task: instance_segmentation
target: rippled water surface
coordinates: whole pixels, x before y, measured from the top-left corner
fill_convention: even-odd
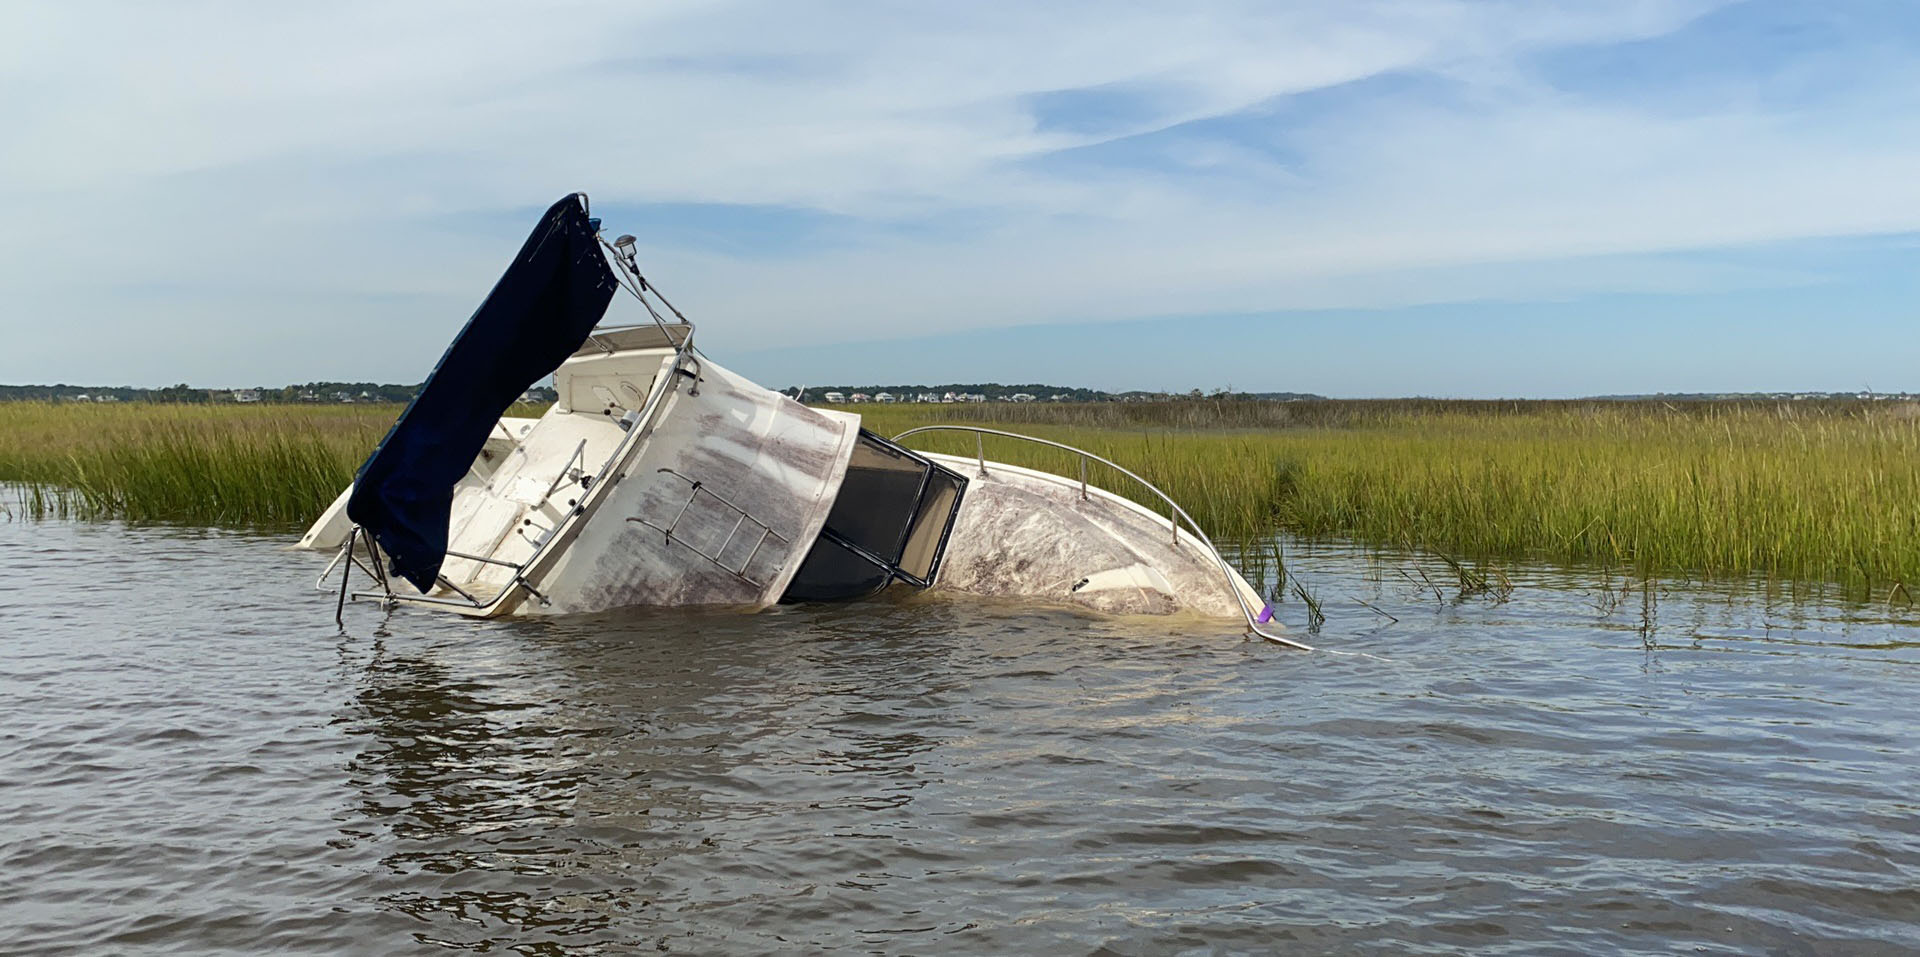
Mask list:
[[[877,953],[1474,952],[1896,953],[1920,941],[1920,618],[1906,608],[1810,604],[1675,586],[1603,593],[1595,576],[1542,570],[1515,576],[1511,600],[1460,599],[1421,563],[1326,549],[1294,556],[1332,616],[1318,642],[1392,660],[1288,652],[1215,624],[1105,621],[1051,609],[933,600],[737,613],[633,612],[566,620],[484,623],[360,605],[337,633],[330,596],[308,590],[321,562],[275,538],[104,525],[0,523],[0,919],[7,953],[873,952]],[[1301,631],[1306,610],[1294,600],[1280,616]]]

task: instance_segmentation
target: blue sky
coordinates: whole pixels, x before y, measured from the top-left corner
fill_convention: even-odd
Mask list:
[[[326,379],[418,381],[491,284],[539,209],[570,190],[587,190],[610,230],[639,235],[646,272],[698,323],[708,353],[767,384],[1035,380],[1106,388],[1292,390],[1338,395],[1550,396],[1692,390],[1920,390],[1914,255],[1920,243],[1920,7],[1908,2],[1332,0],[1294,3],[1073,4],[736,3],[5,5],[0,34],[32,40],[0,47],[0,290],[0,382],[245,385]]]

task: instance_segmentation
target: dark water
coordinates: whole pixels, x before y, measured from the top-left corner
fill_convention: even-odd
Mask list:
[[[629,613],[571,620],[488,624],[359,606],[336,635],[329,596],[307,591],[319,560],[258,537],[103,526],[0,523],[0,950],[10,953],[872,952],[877,953],[1475,952],[1896,953],[1920,943],[1920,619],[1906,609],[1813,605],[1673,587],[1607,598],[1592,579],[1544,570],[1517,576],[1511,601],[1434,599],[1411,560],[1373,562],[1339,549],[1295,557],[1333,616],[1319,642],[1393,660],[1287,652],[1217,626],[1124,625],[1052,610],[928,600],[759,614]],[[1298,629],[1306,612],[1296,600],[1280,616]]]

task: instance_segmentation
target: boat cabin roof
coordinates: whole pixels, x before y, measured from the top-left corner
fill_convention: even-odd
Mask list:
[[[585,357],[616,352],[655,349],[676,349],[693,334],[692,325],[670,325],[646,324],[632,326],[595,329],[573,353],[572,357]]]

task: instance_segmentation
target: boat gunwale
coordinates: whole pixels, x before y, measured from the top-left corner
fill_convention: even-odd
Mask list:
[[[534,580],[548,571],[567,545],[578,537],[585,518],[596,511],[644,446],[644,440],[654,433],[683,374],[698,379],[699,372],[687,372],[682,366],[689,359],[701,361],[693,349],[694,325],[689,322],[680,324],[688,330],[674,350],[668,372],[658,377],[640,414],[602,464],[586,494],[565,515],[550,534],[522,564],[500,562],[516,568],[514,577],[485,603],[472,603],[431,595],[403,595],[393,593],[389,587],[385,593],[353,592],[351,598],[377,598],[386,602],[445,607],[468,617],[490,618],[509,613],[531,595],[543,600]],[[614,350],[577,350],[569,359],[664,348],[659,342]],[[617,331],[655,328],[650,325],[627,327]],[[562,414],[585,414],[571,410]],[[589,333],[589,343],[598,333]]]
[[[1317,650],[1307,644],[1267,631],[1246,595],[1252,587],[1224,557],[1199,525],[1176,500],[1149,481],[1121,465],[1095,453],[1063,443],[1025,434],[976,426],[939,424],[912,428],[894,435],[892,440],[905,446],[904,439],[917,434],[942,431],[989,435],[1037,443],[1081,456],[1082,472],[1077,484],[1083,497],[1097,491],[1102,497],[1159,521],[1163,516],[1133,499],[1089,483],[1085,477],[1085,463],[1090,460],[1106,465],[1131,479],[1154,494],[1178,516],[1170,524],[1176,544],[1183,533],[1200,546],[1222,573],[1251,633],[1272,642],[1307,651]],[[1050,472],[995,462],[995,466],[1012,472],[1072,486],[1076,480]],[[922,456],[937,456],[961,463],[974,461],[985,474],[989,459],[985,459],[983,441],[973,459],[953,454],[918,451]]]

